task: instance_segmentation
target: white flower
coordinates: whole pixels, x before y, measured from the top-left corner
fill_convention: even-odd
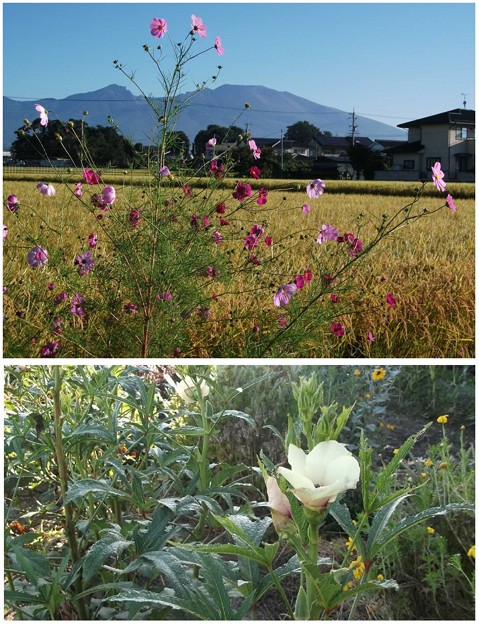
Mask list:
[[[197,399],[197,388],[193,380],[189,377],[185,377],[184,379],[177,384],[174,385],[176,393],[182,398],[185,403],[189,404],[195,402]],[[200,385],[201,396],[207,396],[209,393],[209,386],[203,380]]]
[[[291,469],[281,467],[278,471],[293,487],[292,492],[305,506],[313,508],[323,508],[330,502],[334,502],[338,494],[346,490],[355,488],[360,476],[360,468],[357,459],[348,451],[344,445],[333,440],[318,443],[307,456],[302,449],[290,444],[288,451],[288,459]]]

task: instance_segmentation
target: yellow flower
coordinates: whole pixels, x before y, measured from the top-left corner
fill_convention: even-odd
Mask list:
[[[365,396],[366,399],[368,399],[372,396],[371,395],[370,393],[366,393]]]
[[[423,472],[422,472],[420,476],[423,478],[427,478],[427,473]]]
[[[431,535],[433,535],[435,533],[435,529],[431,527],[427,527],[427,532]]]
[[[437,418],[437,422],[440,424],[447,424],[448,420],[448,415],[442,415]]]
[[[429,458],[425,460],[424,459],[423,465],[424,463],[424,466],[428,467],[432,466],[434,462],[430,459]]]
[[[359,555],[356,560],[353,561],[349,566],[350,569],[352,569],[354,577],[359,580],[363,575],[365,571],[365,565],[363,561],[362,560],[362,556]]]
[[[379,425],[380,428],[384,428],[384,426],[385,426],[383,422],[380,422]]]
[[[353,541],[352,537],[349,537],[345,545],[347,549],[353,551],[357,550],[357,547],[352,545]]]
[[[354,375],[358,376],[361,375],[361,370],[357,369],[354,371]]]
[[[469,556],[467,557],[471,557],[475,559],[475,545],[473,545],[468,551],[467,555]]]
[[[381,582],[382,581],[384,580],[384,576],[382,574],[378,574],[377,577],[377,581]]]
[[[343,591],[347,591],[352,588],[354,587],[354,583],[351,581],[350,581],[344,585],[343,590]]]
[[[399,453],[399,448],[398,450],[397,448],[393,450],[393,454],[395,455]]]
[[[359,396],[357,400],[358,402],[362,402],[364,400],[362,396]]]
[[[441,462],[439,465],[439,469],[442,470],[446,469],[448,466],[448,462]]]
[[[379,369],[375,369],[372,373],[372,378],[375,382],[376,381],[383,379],[386,375],[386,372],[384,368],[377,368]]]
[[[394,430],[395,428],[396,427],[392,424],[388,424],[387,423],[386,428],[390,430]]]

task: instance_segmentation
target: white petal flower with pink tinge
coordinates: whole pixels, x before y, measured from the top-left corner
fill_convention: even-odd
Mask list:
[[[360,476],[360,468],[357,460],[344,445],[334,440],[319,442],[308,455],[294,444],[289,444],[288,459],[291,469],[281,467],[277,471],[291,484],[293,493],[305,506],[316,509],[322,508],[333,502],[340,493],[346,490],[355,488]]]

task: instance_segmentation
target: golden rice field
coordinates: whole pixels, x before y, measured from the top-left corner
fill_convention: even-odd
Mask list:
[[[472,185],[451,185],[447,188],[455,198],[457,214],[446,209],[406,226],[378,245],[365,260],[354,267],[355,286],[365,292],[361,308],[345,310],[340,319],[347,331],[341,339],[331,335],[328,323],[316,323],[309,317],[305,338],[294,352],[282,352],[280,348],[262,354],[260,349],[252,356],[324,357],[389,357],[414,358],[472,357],[474,353],[474,201]],[[44,340],[44,326],[48,274],[30,269],[25,260],[33,240],[41,240],[46,247],[61,246],[66,258],[75,258],[80,242],[91,229],[91,214],[81,209],[64,186],[56,183],[57,193],[54,198],[39,195],[32,180],[5,179],[4,197],[14,193],[22,201],[22,219],[7,211],[3,219],[9,230],[4,253],[4,311],[5,315],[4,356],[9,357],[38,357],[38,341]],[[357,231],[360,223],[361,238],[366,242],[383,214],[391,215],[410,201],[416,184],[401,185],[367,182],[355,183],[327,182],[326,194],[310,202],[304,192],[305,182],[281,182],[281,190],[270,190],[268,203],[261,212],[261,219],[274,241],[283,241],[280,273],[293,275],[315,265],[311,252],[318,253],[318,246],[310,243],[323,223],[333,225],[341,231]],[[271,289],[263,296],[237,296],[245,287],[240,276],[237,285],[233,284],[222,295],[223,318],[229,314],[230,322],[217,322],[214,316],[208,321],[208,330],[202,334],[192,321],[190,346],[180,354],[185,357],[251,357],[251,327],[256,318],[270,318],[279,311],[272,305]],[[114,346],[107,334],[115,331],[111,318],[99,315],[94,340],[63,345],[61,356],[66,357],[136,357],[140,353],[122,351],[121,343]],[[118,194],[114,209],[118,212],[142,190],[126,175],[119,174],[104,181],[115,184]],[[429,193],[420,200],[420,206],[433,209],[444,202],[439,193]],[[385,292],[393,293],[397,303],[394,308],[378,304]],[[312,212],[306,216],[300,207],[308,201]],[[90,292],[89,296],[100,302],[105,293]],[[171,357],[171,353],[154,352],[149,357]],[[261,181],[262,185],[273,189],[279,183]],[[229,191],[225,189],[216,191],[222,200]],[[376,339],[372,343],[365,337],[372,330]],[[267,278],[258,267],[258,274],[265,285]],[[411,190],[411,195],[397,195],[399,187],[402,193]],[[253,218],[260,223],[259,213]],[[276,253],[274,244],[270,253]]]

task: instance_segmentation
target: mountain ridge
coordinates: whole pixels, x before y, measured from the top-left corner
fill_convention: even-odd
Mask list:
[[[191,142],[198,132],[213,123],[222,126],[237,125],[247,128],[253,137],[269,138],[279,138],[289,125],[305,120],[334,135],[343,136],[350,134],[351,113],[317,103],[287,91],[280,91],[259,85],[237,85],[225,84],[212,89],[207,87],[193,97],[187,107],[180,114],[175,129],[185,131]],[[4,96],[4,149],[9,149],[15,137],[14,133],[22,124],[24,118],[35,118],[34,104],[40,103],[48,109],[51,117],[64,120],[81,118],[84,111],[88,111],[87,122],[91,125],[107,125],[107,120],[110,115],[122,131],[134,142],[147,143],[155,125],[155,116],[142,95],[134,95],[125,87],[113,83],[97,90],[73,94],[61,99],[49,98],[33,101],[20,101]],[[367,136],[372,139],[406,139],[406,133],[398,128],[363,116],[355,116],[356,135]],[[178,99],[188,98],[192,93],[184,93]],[[156,100],[162,98],[152,95]]]

